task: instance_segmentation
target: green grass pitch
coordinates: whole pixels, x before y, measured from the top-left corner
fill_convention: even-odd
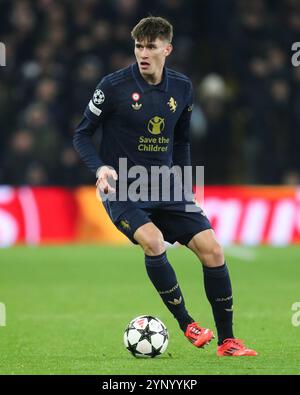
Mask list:
[[[227,249],[227,257],[234,291],[235,335],[245,340],[247,345],[256,349],[259,357],[229,358],[217,358],[216,353],[216,339],[204,350],[195,348],[184,338],[176,322],[165,307],[148,279],[144,265],[142,251],[137,247],[77,246],[51,247],[17,247],[0,250],[0,302],[6,305],[6,326],[0,326],[0,374],[148,374],[208,375],[213,374],[270,374],[283,375],[300,373],[300,326],[292,326],[292,304],[300,300],[300,247],[274,248],[270,247]],[[204,294],[202,270],[195,256],[186,247],[168,249],[168,256],[175,269],[190,313],[204,326],[214,328],[210,307]],[[144,360],[133,358],[123,345],[123,333],[128,321],[141,314],[154,315],[161,319],[169,329],[170,339],[169,346],[165,354],[157,358]]]

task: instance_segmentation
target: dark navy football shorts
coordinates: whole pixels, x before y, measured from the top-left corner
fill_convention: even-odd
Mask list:
[[[181,202],[159,202],[155,204],[127,202],[118,202],[120,201],[110,202],[107,201],[103,203],[106,210],[112,221],[121,232],[135,244],[137,243],[133,236],[136,230],[141,226],[147,223],[152,222],[159,228],[163,235],[165,241],[173,244],[176,241],[186,246],[196,234],[202,231],[212,228],[210,222],[201,209],[199,209],[195,212],[186,212],[186,206]]]

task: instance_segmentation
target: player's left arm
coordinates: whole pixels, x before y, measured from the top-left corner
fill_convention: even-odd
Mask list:
[[[173,160],[173,165],[181,166],[182,171],[184,166],[191,166],[190,141],[190,123],[192,111],[193,103],[193,93],[192,84],[190,83],[187,90],[186,101],[186,105],[178,120],[174,130]]]

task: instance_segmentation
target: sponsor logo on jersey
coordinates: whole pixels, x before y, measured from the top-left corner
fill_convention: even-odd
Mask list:
[[[151,134],[156,135],[160,134],[164,129],[165,125],[165,123],[164,118],[158,117],[160,116],[154,116],[156,117],[151,118],[148,123],[148,130]]]

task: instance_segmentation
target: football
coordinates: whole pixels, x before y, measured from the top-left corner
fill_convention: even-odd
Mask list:
[[[168,345],[169,337],[168,331],[164,323],[157,318],[145,315],[137,317],[130,322],[126,328],[124,334],[124,343],[126,348],[132,355],[136,357],[153,358],[162,354],[166,351]]]

